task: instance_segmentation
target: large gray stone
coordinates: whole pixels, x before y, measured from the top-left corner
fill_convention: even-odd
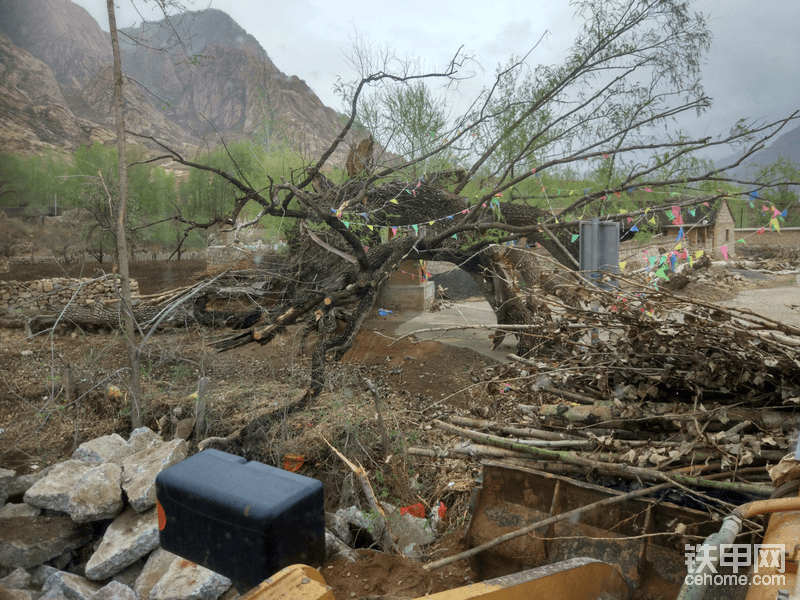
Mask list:
[[[109,462],[126,449],[127,445],[126,440],[116,433],[93,439],[83,443],[73,452],[72,459],[97,464]]]
[[[4,469],[0,468],[0,506],[2,506],[10,495],[9,491],[9,487],[16,474],[16,472],[12,470]]]
[[[128,457],[122,462],[123,470],[122,486],[128,497],[129,502],[137,511],[142,512],[156,505],[155,479],[159,473],[186,458],[189,450],[185,440],[178,439],[167,443],[163,443],[156,447],[139,452]]]
[[[129,506],[121,515],[116,518],[108,528],[99,547],[89,560],[86,566],[86,575],[89,579],[96,580],[104,579],[113,575],[147,554],[159,545],[159,538],[157,516],[155,507],[143,513],[139,513]]]
[[[149,600],[151,590],[166,573],[174,560],[178,558],[177,555],[171,553],[158,546],[149,556],[144,568],[134,584],[133,588],[139,596],[141,600]]]
[[[29,474],[18,476],[10,483],[8,490],[10,496],[21,496],[38,481],[43,478],[52,470],[53,466],[50,466],[43,469],[35,471]]]
[[[32,600],[33,596],[31,592],[27,590],[12,589],[7,587],[0,583],[0,600]]]
[[[108,584],[99,590],[92,596],[92,600],[140,600],[139,596],[129,587],[116,581],[113,581]]]
[[[32,506],[24,503],[10,503],[0,507],[0,518],[29,517],[35,517],[41,515],[41,509]]]
[[[27,589],[31,583],[31,577],[26,570],[20,567],[15,569],[12,573],[0,580],[0,585],[4,586],[8,589],[15,589],[20,590]]]
[[[52,590],[55,590],[70,600],[89,600],[101,587],[101,585],[74,574],[62,571],[57,571],[49,577],[42,588],[42,592],[46,594]]]
[[[126,451],[128,456],[135,453],[154,448],[163,443],[163,439],[158,434],[146,427],[141,427],[132,432],[127,444],[128,447]]]
[[[88,522],[116,517],[122,511],[123,503],[120,485],[122,471],[119,465],[107,463],[97,465],[75,460],[69,460],[59,464],[44,478],[35,483],[25,494],[24,498],[26,503],[36,507],[66,512],[77,522]]]
[[[327,512],[325,514],[325,527],[343,542],[348,545],[352,543],[352,533],[346,520],[342,516],[335,513]]]
[[[80,547],[91,541],[93,535],[91,527],[78,524],[68,517],[23,517],[10,519],[0,519],[0,565],[10,567],[33,568],[70,550]]]
[[[380,534],[377,530],[375,519],[370,519],[366,514],[354,506],[344,508],[341,508],[334,513],[338,517],[344,520],[349,526],[352,531],[358,531],[361,536],[370,544],[377,543],[379,540]]]
[[[219,574],[204,568],[190,561],[177,557],[171,564],[168,570],[150,592],[149,600],[215,600],[231,587],[232,583],[229,579]]]
[[[325,531],[326,551],[326,560],[330,560],[335,555],[340,554],[351,560],[357,560],[358,555],[356,551],[351,548],[346,544],[337,536],[332,533],[328,530]]]

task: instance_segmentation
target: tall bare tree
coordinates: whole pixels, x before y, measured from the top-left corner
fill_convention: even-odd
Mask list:
[[[107,5],[113,57],[114,109],[118,159],[118,201],[115,208],[116,226],[116,248],[115,257],[117,262],[121,295],[120,303],[130,371],[129,386],[129,403],[131,424],[134,429],[142,426],[142,400],[140,376],[140,352],[135,340],[135,325],[132,309],[132,298],[129,272],[127,242],[126,219],[128,200],[128,168],[126,148],[126,137],[124,120],[123,75],[115,11],[114,0],[107,0]]]

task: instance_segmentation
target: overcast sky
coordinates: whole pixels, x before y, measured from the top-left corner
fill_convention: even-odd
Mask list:
[[[338,75],[348,79],[352,74],[344,57],[355,32],[375,42],[391,44],[398,55],[420,57],[428,66],[444,66],[461,45],[476,56],[483,70],[476,70],[474,82],[462,87],[466,94],[486,84],[498,63],[505,62],[513,54],[525,53],[546,31],[550,32],[532,56],[533,64],[557,62],[574,39],[576,26],[568,0],[551,0],[547,2],[418,0],[390,3],[359,0],[324,1],[298,0],[279,2],[257,0],[194,0],[195,11],[211,6],[225,11],[258,40],[281,72],[302,78],[328,106],[340,110],[342,106],[332,89]],[[693,8],[707,16],[715,39],[703,70],[706,91],[714,100],[712,112],[700,122],[688,124],[695,135],[711,135],[726,129],[741,117],[779,118],[800,107],[800,0],[695,0]],[[108,30],[105,0],[73,0],[85,8]],[[142,19],[131,7],[131,0],[117,0],[119,26],[130,26]]]

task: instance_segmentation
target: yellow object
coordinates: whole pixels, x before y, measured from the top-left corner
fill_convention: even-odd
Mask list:
[[[530,600],[535,598],[566,600],[625,600],[629,590],[621,574],[609,564],[589,558],[575,558],[560,562],[426,596],[424,600]],[[239,600],[335,600],[332,590],[317,570],[305,565],[293,565],[277,573],[243,596]]]
[[[241,597],[240,600],[336,600],[331,588],[326,583],[321,574],[315,569],[306,565],[296,564],[281,570]]]

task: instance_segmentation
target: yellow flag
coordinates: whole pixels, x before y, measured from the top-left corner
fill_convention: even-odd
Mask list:
[[[391,201],[390,199],[390,203],[399,204],[397,200],[396,199],[392,199]]]
[[[373,226],[371,225],[367,225],[368,229],[371,231],[373,230]]]
[[[704,252],[703,250],[699,250],[695,252],[695,259],[699,259],[702,255],[703,257]]]
[[[652,224],[656,224],[656,220],[655,217],[652,217],[647,221]]]
[[[682,248],[682,243],[680,242],[679,241],[675,247],[675,250],[681,250]]]
[[[620,262],[619,265],[620,270],[624,270],[627,263],[627,261],[622,261],[624,262]]]

